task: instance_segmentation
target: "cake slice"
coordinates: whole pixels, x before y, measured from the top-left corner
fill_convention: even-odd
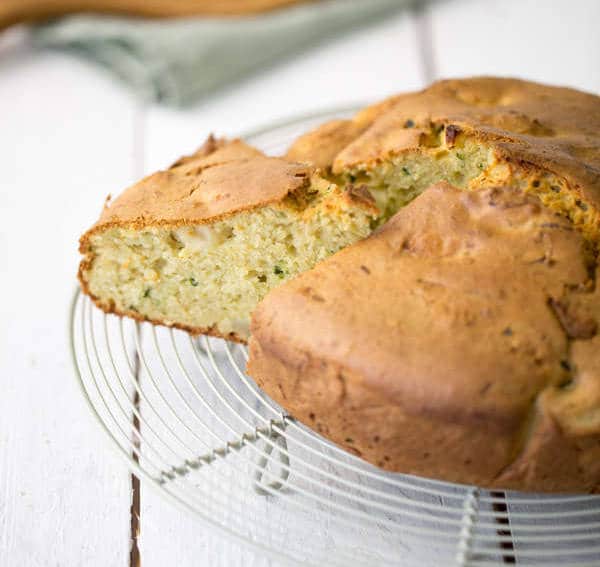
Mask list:
[[[250,313],[271,288],[307,269],[338,250],[368,235],[378,211],[369,193],[351,186],[340,187],[321,176],[313,166],[267,156],[239,140],[219,141],[210,138],[198,152],[177,162],[167,170],[153,174],[128,189],[113,202],[107,201],[99,221],[80,239],[80,250],[84,257],[80,265],[79,278],[83,289],[102,310],[187,330],[193,334],[206,333],[243,342],[247,339]]]

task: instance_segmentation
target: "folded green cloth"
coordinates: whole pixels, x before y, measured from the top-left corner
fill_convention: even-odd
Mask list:
[[[32,35],[34,45],[70,51],[103,65],[131,86],[144,98],[173,105],[185,105],[212,91],[269,64],[315,45],[343,32],[374,22],[411,3],[410,0],[328,0],[320,2],[302,4],[268,13],[250,17],[228,18],[194,18],[167,20],[147,20],[86,15],[68,17],[34,28]]]

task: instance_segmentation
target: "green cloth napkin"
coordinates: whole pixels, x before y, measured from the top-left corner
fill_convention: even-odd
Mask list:
[[[329,39],[336,35],[374,22],[411,3],[411,0],[328,0],[319,2],[303,4],[251,17],[225,18],[194,18],[167,20],[148,20],[86,15],[71,16],[34,28],[32,35],[34,45],[70,51],[102,65],[122,79],[144,98],[179,106],[193,102],[202,96],[270,64]]]

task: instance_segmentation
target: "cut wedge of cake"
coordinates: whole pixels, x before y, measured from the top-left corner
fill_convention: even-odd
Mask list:
[[[370,195],[351,186],[340,187],[321,177],[313,167],[265,155],[241,141],[216,141],[211,138],[198,152],[177,162],[169,169],[151,175],[125,191],[117,200],[107,203],[98,222],[81,237],[80,250],[84,257],[78,273],[82,288],[105,311],[184,329],[194,333],[212,334],[243,342],[247,339],[250,313],[269,290],[283,281],[314,266],[318,261],[369,234],[372,222],[378,212]]]

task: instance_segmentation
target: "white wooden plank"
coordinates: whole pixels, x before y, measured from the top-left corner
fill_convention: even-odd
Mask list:
[[[69,57],[11,48],[10,57],[0,59],[0,261],[3,273],[0,300],[0,472],[0,565],[22,566],[128,565],[130,478],[124,465],[109,451],[79,392],[70,359],[67,335],[67,316],[78,262],[77,241],[79,234],[95,220],[106,194],[132,181],[132,133],[133,103],[131,97],[92,68]]]
[[[431,5],[436,63],[441,77],[450,77],[482,74],[513,76],[576,87],[596,93],[600,92],[600,35],[597,30],[600,19],[600,3],[596,0],[508,0],[496,1],[454,0],[450,2],[440,2]]]
[[[186,111],[178,111],[155,107],[149,109],[147,118],[145,164],[146,173],[163,166],[200,144],[210,131],[231,136],[284,117],[320,109],[379,99],[400,90],[421,87],[423,79],[414,15],[405,12],[383,23],[339,39],[316,51],[303,54],[296,59],[257,76]],[[157,567],[168,564],[185,566],[194,565],[260,567],[274,564],[263,557],[222,538],[179,511],[153,491],[145,490],[142,484],[141,534],[140,547],[144,567]]]
[[[168,502],[159,495],[144,489],[142,483],[142,525],[140,539],[140,545],[143,567],[162,567],[166,565],[175,565],[183,567],[199,566],[216,567],[274,567],[275,563],[249,549],[216,534]]]

